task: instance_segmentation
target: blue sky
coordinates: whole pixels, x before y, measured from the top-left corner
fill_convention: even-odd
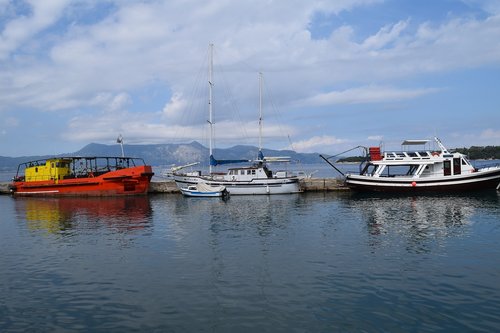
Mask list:
[[[91,142],[113,144],[121,133],[126,144],[199,142],[207,146],[207,59],[209,42],[214,44],[214,107],[216,146],[221,148],[241,144],[258,145],[258,71],[264,74],[264,147],[276,149],[292,148],[301,152],[337,153],[358,145],[379,145],[398,147],[401,140],[439,137],[449,147],[467,147],[473,145],[500,145],[500,2],[491,0],[431,0],[245,1],[213,0],[203,1],[106,1],[50,0],[12,1],[0,0],[0,156],[17,156],[74,152]]]

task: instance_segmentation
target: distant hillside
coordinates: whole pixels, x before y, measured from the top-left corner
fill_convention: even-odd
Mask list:
[[[348,157],[340,158],[335,162],[339,163],[358,163],[362,162],[366,160],[366,157],[360,156],[351,156],[353,157]]]
[[[500,159],[500,146],[489,146],[483,147],[477,146],[473,146],[469,148],[458,148],[453,150],[456,151],[466,155],[471,159],[475,160],[478,159]]]
[[[137,157],[143,158],[148,164],[156,166],[167,165],[180,165],[197,162],[208,165],[208,148],[207,148],[195,141],[188,144],[162,144],[140,145],[124,145],[124,151],[126,156]],[[59,155],[60,156],[120,156],[122,152],[118,144],[108,145],[91,143],[76,152]],[[258,147],[239,145],[225,149],[215,149],[214,156],[218,159],[247,159],[251,160],[256,158],[258,153]],[[264,156],[287,156],[291,157],[292,161],[299,161],[304,164],[317,163],[322,163],[318,154],[314,153],[301,154],[290,150],[275,150],[263,149]],[[50,156],[28,156],[24,157],[0,157],[0,169],[14,169],[20,163],[32,160],[45,158]]]
[[[4,170],[10,171],[16,169],[19,164],[25,162],[33,160],[42,159],[48,156],[35,156],[13,157],[6,157],[0,156],[0,171],[6,171]]]

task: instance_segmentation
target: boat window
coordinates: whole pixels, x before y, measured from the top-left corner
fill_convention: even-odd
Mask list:
[[[251,175],[251,170],[247,170],[247,175]]]
[[[252,170],[252,175],[255,175],[256,174],[256,170]]]
[[[461,174],[461,159],[459,158],[454,158],[453,161],[453,172],[456,176],[457,175]]]
[[[377,170],[379,165],[367,164],[361,173],[363,175],[374,175]]]
[[[410,165],[407,171],[406,175],[408,176],[413,175],[418,168],[418,165]]]
[[[240,175],[244,175],[245,174],[245,170],[240,170]]]
[[[444,176],[448,176],[451,175],[451,161],[449,160],[445,160],[443,163],[443,172]]]

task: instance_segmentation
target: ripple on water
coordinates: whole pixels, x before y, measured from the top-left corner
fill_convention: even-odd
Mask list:
[[[22,331],[242,331],[284,332],[325,331],[486,331],[495,331],[500,320],[497,310],[500,304],[498,257],[499,252],[498,199],[486,197],[361,197],[323,193],[310,193],[296,196],[266,196],[232,197],[228,200],[189,200],[180,196],[154,196],[135,200],[16,200],[0,197],[0,205],[5,215],[0,227],[0,330],[9,332]]]

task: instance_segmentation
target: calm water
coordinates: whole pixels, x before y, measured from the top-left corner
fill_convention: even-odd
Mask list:
[[[0,197],[0,332],[193,332],[323,332],[342,331],[369,332],[500,331],[500,196],[496,193],[471,196],[427,197],[370,197],[333,193],[310,193],[301,195],[232,197],[227,201],[216,199],[184,198],[179,195],[158,195],[137,198],[89,199],[72,198],[46,199]]]

